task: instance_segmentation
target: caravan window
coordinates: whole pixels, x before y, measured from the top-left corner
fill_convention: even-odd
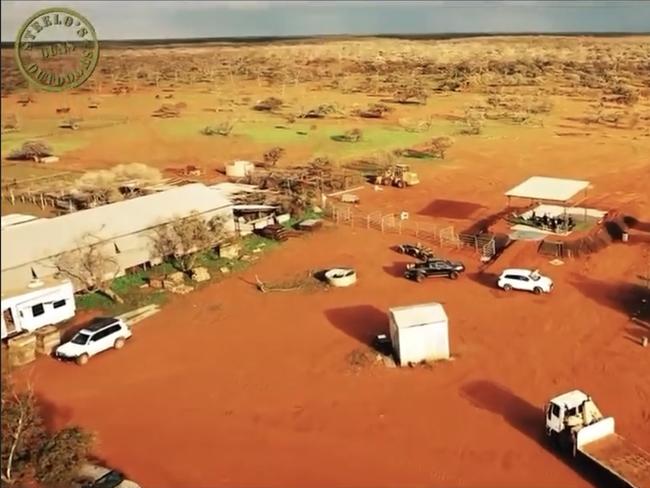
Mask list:
[[[53,308],[60,308],[65,306],[66,302],[66,300],[64,299],[62,300],[56,301],[52,303]]]
[[[39,316],[45,313],[43,304],[37,304],[33,306],[32,307],[32,316],[35,317]]]

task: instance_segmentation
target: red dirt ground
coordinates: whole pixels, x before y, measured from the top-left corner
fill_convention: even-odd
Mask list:
[[[616,417],[618,431],[650,450],[649,361],[624,312],[619,277],[634,272],[640,249],[620,244],[608,248],[588,263],[574,262],[556,268],[525,248],[511,248],[493,268],[477,275],[477,263],[465,254],[469,273],[456,282],[434,279],[419,285],[399,277],[406,258],[388,248],[401,239],[366,229],[328,228],[313,236],[292,240],[243,273],[174,301],[158,315],[136,326],[133,339],[123,351],[102,354],[82,368],[43,358],[23,373],[29,375],[57,423],[76,422],[98,433],[97,454],[147,487],[272,486],[366,486],[590,486],[595,481],[588,471],[583,475],[544,448],[542,403],[557,392],[577,387],[591,392],[605,413]],[[453,360],[426,368],[399,370],[370,366],[355,371],[345,357],[387,327],[387,307],[431,300],[443,302],[449,314]],[[354,288],[308,293],[259,293],[253,284],[255,274],[265,281],[283,277],[287,270],[303,271],[333,265],[354,265],[361,279]],[[494,274],[501,265],[517,264],[519,253],[527,265],[538,265],[558,281],[554,295],[537,297],[523,293],[507,295],[493,289]]]
[[[96,454],[146,487],[285,487],[556,486],[587,487],[603,481],[562,461],[543,447],[543,402],[561,391],[578,387],[591,393],[605,414],[614,415],[620,433],[650,451],[650,357],[638,343],[642,331],[628,320],[630,285],[645,268],[642,245],[633,237],[628,245],[616,244],[592,256],[554,267],[535,252],[534,244],[517,243],[480,275],[475,256],[463,255],[470,271],[458,281],[434,280],[416,285],[399,276],[407,259],[389,249],[401,237],[363,229],[338,228],[288,242],[247,271],[173,301],[160,314],[137,325],[131,343],[121,351],[102,354],[82,368],[42,358],[19,374],[30,378],[56,423],[76,422],[98,433]],[[405,210],[420,221],[455,223],[457,231],[504,208],[503,192],[532,175],[585,178],[594,184],[588,203],[604,210],[617,209],[650,223],[650,140],[642,130],[589,128],[589,137],[556,136],[554,131],[587,104],[559,99],[544,128],[516,128],[495,138],[458,136],[445,161],[412,163],[423,183],[411,189],[361,190],[359,212]],[[149,95],[107,98],[101,113],[120,117],[128,112],[134,125],[96,131],[92,145],[69,151],[60,167],[100,167],[138,160],[161,167],[193,163],[215,168],[231,158],[259,157],[261,150],[236,141],[207,140],[185,145],[160,137],[149,114],[162,102]],[[415,369],[352,368],[347,356],[386,328],[388,307],[432,300],[443,302],[449,315],[453,361]],[[250,282],[279,278],[284,274],[333,265],[356,266],[361,281],[353,288],[314,293],[261,294]],[[556,280],[556,293],[541,298],[523,293],[506,295],[494,289],[494,277],[504,266],[538,267]],[[43,95],[37,104],[17,112],[24,119],[37,119],[60,105],[84,106],[86,96],[66,102]],[[448,115],[468,101],[465,94],[431,98],[423,110]],[[292,154],[289,147],[288,161],[311,155]]]

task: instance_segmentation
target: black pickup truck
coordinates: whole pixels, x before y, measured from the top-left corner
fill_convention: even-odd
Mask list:
[[[407,279],[411,279],[420,282],[429,277],[447,277],[452,280],[458,278],[459,274],[465,271],[465,267],[463,263],[459,262],[454,262],[442,259],[433,259],[414,264],[408,264],[404,275]]]

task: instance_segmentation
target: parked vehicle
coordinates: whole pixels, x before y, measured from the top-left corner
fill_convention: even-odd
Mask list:
[[[604,417],[590,396],[579,390],[573,390],[551,399],[545,409],[545,423],[547,436],[552,440],[555,447],[571,455],[574,459],[579,455],[586,457],[593,463],[611,474],[631,488],[650,488],[650,454],[616,432],[614,417]]]
[[[24,331],[31,332],[42,327],[59,323],[74,316],[76,310],[73,284],[68,280],[35,280],[24,288],[2,294],[1,303],[2,314],[1,319],[1,340]]]
[[[423,246],[419,243],[414,245],[410,244],[403,244],[396,246],[396,250],[401,253],[411,256],[424,261],[432,259],[435,257],[433,252],[430,248]]]
[[[121,349],[132,334],[130,328],[120,319],[109,317],[97,317],[73,336],[71,340],[59,346],[55,352],[55,357],[62,359],[69,359],[74,360],[80,365],[86,364],[91,357],[110,348]]]
[[[73,488],[141,488],[138,484],[125,478],[121,472],[94,464],[86,463],[81,468],[78,474],[73,481]]]
[[[422,282],[425,278],[434,277],[447,277],[453,280],[458,278],[459,274],[465,271],[465,267],[463,263],[440,259],[433,259],[430,260],[412,264],[408,264],[405,273],[405,277],[408,279],[413,279],[418,282]]]
[[[541,275],[538,270],[534,270],[511,268],[503,271],[499,277],[496,285],[506,291],[514,290],[522,290],[532,292],[538,295],[542,293],[550,293],[553,287],[553,281],[548,277]]]

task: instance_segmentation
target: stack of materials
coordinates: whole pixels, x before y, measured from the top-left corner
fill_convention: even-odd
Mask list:
[[[41,328],[35,331],[36,343],[36,352],[45,355],[50,355],[56,347],[60,345],[61,341],[61,337],[59,329],[52,325]]]
[[[260,235],[266,238],[271,239],[278,241],[286,241],[290,237],[296,235],[296,232],[281,225],[269,225],[258,231]]]
[[[308,219],[299,223],[298,227],[300,230],[307,231],[314,231],[319,229],[322,227],[323,223],[322,219]]]
[[[185,278],[185,274],[179,271],[178,272],[174,272],[167,275],[163,281],[163,287],[167,289],[171,289],[184,284]]]
[[[197,267],[192,270],[192,280],[196,282],[201,282],[210,280],[210,275],[206,267]]]
[[[33,334],[30,333],[26,334],[22,334],[13,338],[8,340],[8,351],[9,363],[12,367],[25,365],[35,360],[36,358],[36,338]]]

